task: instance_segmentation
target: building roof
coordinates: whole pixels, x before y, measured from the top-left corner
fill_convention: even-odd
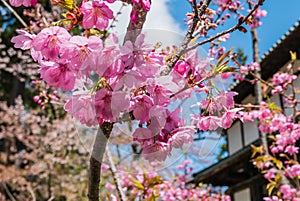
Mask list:
[[[230,186],[240,182],[252,176],[252,174],[256,174],[257,171],[249,161],[251,154],[251,146],[247,146],[238,152],[201,171],[197,173],[193,174],[194,179],[190,182],[197,183],[202,182],[211,184],[215,186]],[[300,57],[300,20],[295,23],[293,27],[285,34],[264,54],[260,60],[261,71],[261,75],[264,80],[268,79],[290,60],[290,51],[296,52],[298,57]],[[254,86],[247,81],[243,81],[239,82],[237,81],[231,86],[230,90],[235,91],[239,93],[235,98],[236,103],[240,103],[244,99],[250,94],[254,94]],[[247,78],[252,79],[248,74]],[[259,140],[254,143],[259,143]]]

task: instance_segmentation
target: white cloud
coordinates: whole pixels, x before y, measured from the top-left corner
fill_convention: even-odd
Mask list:
[[[174,44],[179,45],[182,39],[184,31],[180,29],[180,25],[171,15],[168,9],[167,2],[171,0],[153,0],[152,3],[151,8],[149,12],[143,29],[144,29],[147,34],[147,42],[155,43],[159,41],[163,43],[163,45],[169,45]],[[126,6],[121,10],[122,14],[117,17],[118,21],[119,22],[115,23],[116,27],[112,29],[120,35],[125,35],[127,27],[129,22],[129,18],[131,10],[131,6]],[[120,1],[114,3],[111,7],[114,11],[114,13],[117,13],[122,5]]]

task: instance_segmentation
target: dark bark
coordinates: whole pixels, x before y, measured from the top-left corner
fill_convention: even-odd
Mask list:
[[[113,127],[113,123],[105,122],[100,126],[99,126],[96,137],[94,143],[90,160],[89,182],[88,191],[88,195],[89,201],[99,201],[99,188],[101,172],[101,167],[108,140],[110,136]]]

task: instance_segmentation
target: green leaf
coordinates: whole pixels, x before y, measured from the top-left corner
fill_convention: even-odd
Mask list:
[[[297,53],[295,52],[290,51],[291,60],[294,61],[298,60],[297,59]]]
[[[156,176],[152,178],[149,180],[148,188],[149,187],[150,188],[154,187],[154,186],[162,183],[163,182],[161,178],[161,176]]]
[[[221,74],[223,73],[230,72],[236,72],[236,68],[234,68],[230,66],[223,65],[221,66],[218,68],[217,67],[217,72]]]
[[[219,67],[225,58],[229,56],[232,52],[233,48],[231,48],[228,52],[224,53],[218,60],[217,65],[216,63],[216,67]]]
[[[258,146],[251,145],[252,151],[251,159],[252,158],[253,158],[258,154],[256,153],[260,153],[261,152],[261,148],[263,147],[260,146],[256,147]]]
[[[276,187],[276,183],[274,182],[272,182],[267,185],[268,195],[270,196],[272,193],[275,187]]]
[[[155,201],[156,199],[156,198],[155,194],[152,193],[149,199],[149,201]]]
[[[273,159],[271,159],[278,169],[281,170],[283,166],[282,162],[274,157],[271,158]]]
[[[130,180],[134,185],[135,183],[135,187],[137,187],[139,189],[144,190],[145,188],[142,183],[141,184],[138,180],[134,179],[130,179]]]
[[[281,111],[281,108],[274,103],[273,102],[269,102],[268,104],[268,108],[273,111]]]
[[[276,139],[274,135],[268,135],[268,138],[274,141],[276,140],[274,139]]]

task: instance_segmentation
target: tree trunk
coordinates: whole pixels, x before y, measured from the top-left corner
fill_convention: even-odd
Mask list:
[[[113,127],[113,123],[105,122],[100,126],[99,127],[96,136],[92,150],[92,152],[90,158],[90,165],[89,178],[88,195],[89,201],[99,201],[99,188],[101,172],[101,167],[108,140],[110,136]]]

